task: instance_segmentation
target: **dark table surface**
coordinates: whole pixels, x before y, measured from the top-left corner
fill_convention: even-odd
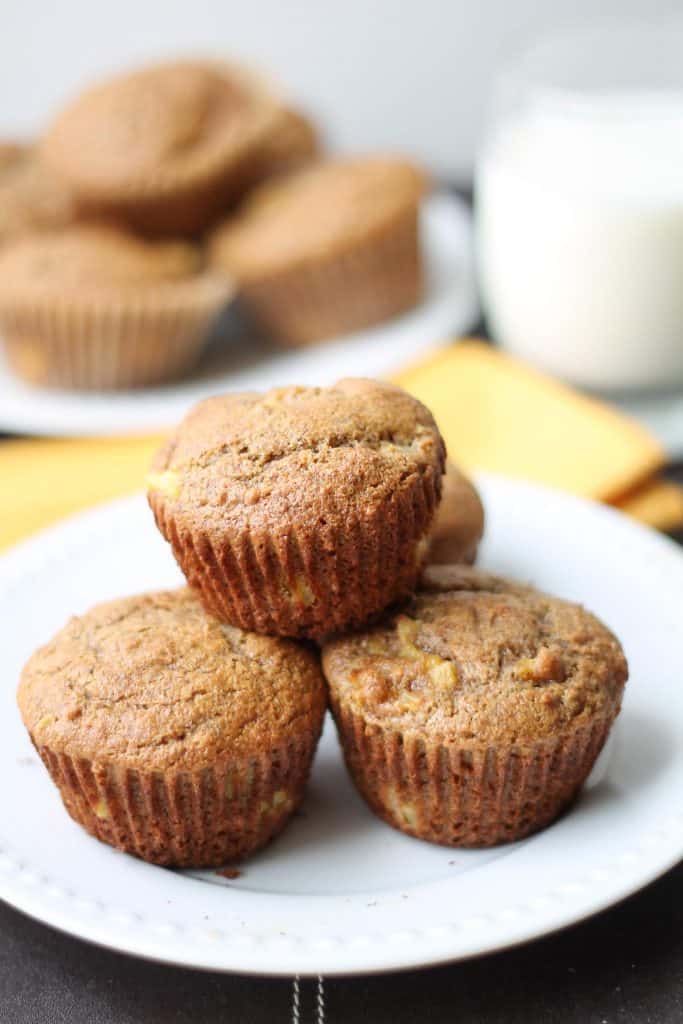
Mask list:
[[[326,1021],[330,1024],[361,1022],[403,1024],[452,1022],[456,1024],[677,1024],[683,1021],[683,868],[682,864],[641,893],[585,923],[512,951],[428,971],[325,981]],[[292,987],[290,982],[201,973],[148,963],[92,947],[30,920],[0,903],[0,1019],[3,1024],[245,1024],[290,1022]],[[313,1021],[314,982],[301,983],[301,1022]]]
[[[349,979],[325,979],[324,986],[326,1024],[365,1022],[477,1024],[683,1024],[683,867],[682,863],[646,889],[617,906],[563,932],[505,952],[435,969]],[[27,918],[0,902],[0,1024],[243,1024],[273,1024],[292,1021],[292,983],[288,981],[206,973],[158,965],[94,947]],[[315,982],[301,982],[301,1022],[315,1021]],[[667,475],[683,485],[683,462],[670,466]],[[683,544],[683,532],[674,538]]]

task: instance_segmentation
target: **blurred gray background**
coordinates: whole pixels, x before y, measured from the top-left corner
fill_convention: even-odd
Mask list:
[[[87,0],[0,0],[0,133],[30,134],[39,130],[52,110],[87,80],[150,58],[195,51],[245,57],[264,67],[287,86],[292,96],[318,113],[326,125],[328,141],[337,148],[399,148],[417,154],[438,172],[466,182],[483,121],[490,84],[501,59],[541,32],[596,16],[645,17],[683,12],[681,0],[491,0],[187,0],[118,0],[114,4]]]

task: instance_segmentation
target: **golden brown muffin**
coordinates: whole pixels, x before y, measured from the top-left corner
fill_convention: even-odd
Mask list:
[[[267,392],[217,396],[196,404],[158,454],[148,478],[150,503],[159,529],[171,545],[179,565],[209,612],[228,622],[262,633],[318,639],[331,633],[362,625],[392,602],[408,595],[415,585],[427,553],[428,534],[440,495],[444,445],[429,411],[415,399],[395,387],[368,380],[344,380],[330,388],[282,388]]]
[[[14,168],[16,164],[23,161],[29,148],[26,144],[20,142],[10,141],[0,142],[0,175]]]
[[[431,534],[428,559],[430,564],[472,564],[476,559],[477,549],[484,531],[484,509],[479,495],[473,484],[452,462],[448,461],[443,481],[442,499],[437,512]]]
[[[572,802],[590,771],[619,710],[628,668],[619,642],[606,627],[583,608],[520,585],[462,566],[428,567],[419,591],[407,606],[378,628],[334,641],[323,649],[323,666],[347,766],[359,790],[374,811],[392,826],[422,839],[453,846],[488,846],[521,838],[549,824]]]
[[[274,182],[266,183],[249,196],[236,215],[216,230],[209,245],[212,260],[237,280],[244,305],[254,319],[277,340],[289,345],[307,344],[374,324],[413,307],[421,297],[422,281],[418,231],[418,206],[425,187],[425,178],[415,166],[399,159],[365,157],[319,162]]]
[[[315,126],[309,118],[301,112],[289,107],[279,107],[270,132],[262,147],[258,163],[252,175],[251,184],[254,185],[295,170],[310,162],[320,154],[320,145]]]
[[[80,225],[58,234],[35,235],[7,245],[0,253],[0,328],[10,364],[19,376],[34,384],[79,389],[100,389],[140,387],[176,377],[191,367],[201,352],[209,327],[232,294],[227,279],[203,268],[199,249],[187,243],[152,243],[113,227]]]
[[[87,211],[122,219],[140,230],[167,235],[196,233],[208,226],[245,187],[276,116],[276,105],[256,78],[242,69],[221,62],[181,60],[153,66],[113,78],[85,91],[60,113],[50,128],[44,144],[45,159],[65,178]]]
[[[326,706],[325,688],[316,656],[295,643],[245,633],[207,617],[191,591],[184,589],[113,600],[72,619],[48,644],[35,652],[23,670],[17,698],[23,721],[71,817],[96,838],[143,859],[160,864],[197,867],[220,864],[247,856],[279,833],[303,797]]]
[[[0,244],[29,233],[64,227],[74,218],[74,208],[72,199],[66,188],[42,162],[33,146],[9,142],[0,144]]]

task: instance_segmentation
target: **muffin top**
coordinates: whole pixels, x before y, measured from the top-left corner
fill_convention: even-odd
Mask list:
[[[266,183],[252,193],[234,216],[217,229],[211,241],[210,250],[214,260],[240,278],[250,280],[326,255],[329,251],[342,252],[367,236],[380,231],[404,211],[415,207],[425,188],[425,176],[413,165],[403,160],[378,157],[361,157],[317,162],[276,181]]]
[[[311,120],[301,112],[289,107],[281,107],[277,110],[272,127],[262,147],[256,176],[257,180],[265,180],[270,177],[290,171],[303,164],[312,160],[318,151],[319,145],[316,130]]]
[[[113,290],[130,294],[154,287],[177,288],[179,283],[198,277],[202,270],[201,254],[197,247],[185,242],[154,242],[144,240],[115,227],[102,225],[77,225],[61,232],[27,237],[10,244],[0,252],[0,291],[14,298],[38,293],[57,296],[108,293]]]
[[[80,94],[54,121],[44,143],[45,156],[84,198],[94,199],[148,190],[157,195],[183,187],[184,183],[215,174],[246,148],[262,143],[274,116],[274,104],[261,85],[245,71],[218,62],[185,60],[156,65],[110,79]]]
[[[325,689],[316,655],[293,642],[247,633],[208,617],[188,588],[109,601],[72,620],[46,645],[35,652],[23,670],[17,697],[23,720],[37,745],[96,761],[113,761],[130,768],[191,770],[214,763],[253,755],[296,734],[318,729],[325,707]]]
[[[5,175],[7,172],[12,171],[19,165],[24,162],[29,151],[30,147],[22,143],[11,141],[0,142],[0,175]]]
[[[32,231],[62,227],[72,219],[74,212],[72,200],[65,186],[49,170],[39,158],[33,146],[10,142],[0,143],[0,244]]]
[[[457,566],[429,567],[414,599],[383,626],[333,641],[323,649],[323,667],[334,696],[368,720],[386,728],[428,735],[433,740],[480,748],[498,744],[524,746],[592,722],[597,717],[611,717],[618,711],[627,674],[626,660],[616,637],[596,618],[581,607],[474,569]]]
[[[216,396],[196,404],[157,455],[148,478],[152,498],[168,504],[177,522],[211,534],[247,530],[253,534],[264,531],[274,538],[294,524],[303,531],[312,526],[345,529],[351,517],[369,515],[399,491],[413,488],[416,478],[428,477],[438,493],[445,455],[443,443],[429,410],[402,390],[373,380],[346,379],[329,388],[287,387],[266,392]]]
[[[429,561],[433,564],[449,564],[473,561],[476,554],[477,546],[483,534],[484,524],[484,511],[480,497],[473,484],[452,462],[448,461],[443,481],[442,499],[437,512],[431,534]]]

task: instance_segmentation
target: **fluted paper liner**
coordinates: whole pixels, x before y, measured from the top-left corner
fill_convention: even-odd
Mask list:
[[[33,742],[59,792],[70,816],[90,834],[112,846],[156,864],[183,867],[209,867],[240,860],[266,844],[281,831],[302,800],[318,738],[316,733],[243,759],[193,771],[143,771],[69,756]]]
[[[415,588],[427,550],[426,538],[440,495],[440,478],[427,473],[416,475],[413,487],[396,492],[369,516],[348,516],[341,526],[329,524],[303,531],[292,525],[272,535],[244,532],[222,538],[220,544],[202,531],[192,532],[175,521],[172,506],[159,491],[150,490],[149,499],[160,532],[170,543],[179,566],[211,615],[243,629],[274,636],[305,637],[318,641],[333,634],[365,625],[392,603],[408,596]]]
[[[432,743],[416,735],[382,728],[347,707],[333,693],[332,706],[347,767],[358,791],[376,814],[393,827],[421,839],[448,846],[487,847],[524,838],[550,824],[571,804],[590,772],[611,728],[613,718],[601,717],[590,724],[522,748],[496,747],[474,749],[451,744]]]
[[[33,298],[6,296],[0,303],[0,328],[8,361],[17,375],[35,385],[84,390],[100,390],[142,387],[178,377],[191,368],[201,353],[210,327],[233,292],[228,282],[213,274],[208,274],[169,288],[152,287],[136,295],[114,297],[84,294],[78,301],[47,294]]]

